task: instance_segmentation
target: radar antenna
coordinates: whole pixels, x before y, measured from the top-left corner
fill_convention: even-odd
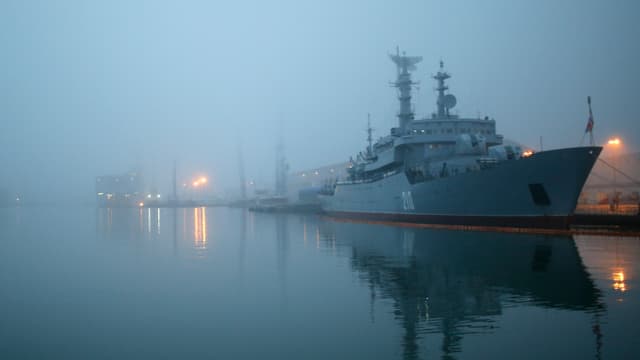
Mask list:
[[[440,68],[437,74],[431,77],[438,81],[438,85],[436,89],[434,89],[438,92],[437,105],[437,114],[439,118],[446,118],[450,117],[449,110],[456,105],[457,101],[454,95],[450,94],[445,94],[445,91],[449,89],[445,84],[445,80],[449,79],[452,76],[444,70],[444,62],[440,59]]]

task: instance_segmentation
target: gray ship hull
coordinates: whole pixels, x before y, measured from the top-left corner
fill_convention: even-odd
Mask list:
[[[332,216],[396,221],[497,226],[521,226],[564,227],[568,226],[582,188],[602,148],[598,147],[578,147],[540,152],[526,158],[501,162],[493,168],[450,176],[414,184],[410,184],[405,174],[401,172],[373,182],[347,183],[338,183],[333,195],[323,197],[323,211]]]

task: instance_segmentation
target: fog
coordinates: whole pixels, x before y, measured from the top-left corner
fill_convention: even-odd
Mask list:
[[[170,189],[173,161],[178,160],[180,179],[199,173],[210,175],[217,192],[232,191],[238,188],[238,143],[243,151],[246,177],[266,186],[273,183],[276,141],[281,133],[291,171],[344,161],[365,147],[367,112],[379,137],[396,125],[397,92],[389,86],[397,71],[387,55],[398,46],[409,55],[424,56],[413,78],[422,83],[413,98],[418,117],[430,114],[435,109],[434,81],[428,77],[435,72],[441,59],[452,76],[449,90],[459,98],[456,113],[462,116],[488,116],[496,119],[498,132],[506,137],[537,148],[542,135],[545,149],[580,145],[587,119],[586,95],[593,97],[596,143],[615,135],[622,137],[625,151],[637,151],[640,138],[637,107],[640,79],[639,2],[635,1],[407,1],[115,1],[50,1],[2,0],[0,10],[0,187],[33,199],[82,202],[94,199],[94,178],[99,175],[123,173],[136,168],[144,172],[147,184],[167,193]]]

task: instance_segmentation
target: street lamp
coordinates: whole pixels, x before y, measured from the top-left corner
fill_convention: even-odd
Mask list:
[[[618,163],[618,158],[621,145],[622,147],[622,142],[619,137],[615,137],[609,139],[606,144],[612,149],[613,159],[613,167],[612,165],[613,171],[613,198],[611,206],[613,210],[617,210],[619,201],[618,196],[617,189],[616,175]]]
[[[610,145],[619,145],[621,144],[621,140],[620,139],[616,137],[617,138],[613,138],[609,139],[607,144]]]
[[[191,190],[192,196],[195,195],[195,191],[199,190],[197,189],[202,189],[206,187],[209,181],[207,177],[201,176],[192,181],[191,185]],[[205,190],[200,190],[203,191]]]

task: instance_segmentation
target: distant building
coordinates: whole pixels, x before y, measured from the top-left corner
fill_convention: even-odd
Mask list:
[[[144,185],[142,177],[138,172],[130,172],[125,174],[115,176],[111,175],[97,176],[95,186],[96,196],[98,205],[107,207],[114,206],[134,206],[144,200]]]
[[[320,189],[324,186],[331,185],[337,181],[344,180],[346,179],[348,174],[347,171],[349,164],[348,162],[344,162],[290,173],[287,180],[288,185],[287,194],[289,200],[294,202],[304,200],[299,197],[307,197],[311,196],[309,193],[310,189]]]

